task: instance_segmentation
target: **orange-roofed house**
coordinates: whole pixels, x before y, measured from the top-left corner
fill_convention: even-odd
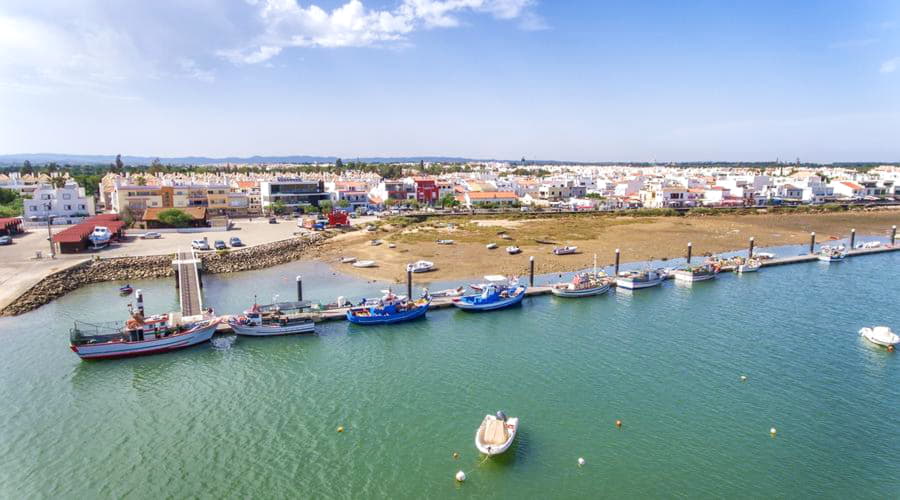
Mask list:
[[[865,188],[861,185],[851,181],[834,181],[830,184],[834,189],[834,193],[836,196],[848,198],[858,198],[865,195]]]
[[[457,199],[462,205],[468,208],[489,203],[503,205],[509,205],[518,202],[518,198],[514,192],[510,191],[490,191],[488,192],[466,192],[458,196]]]

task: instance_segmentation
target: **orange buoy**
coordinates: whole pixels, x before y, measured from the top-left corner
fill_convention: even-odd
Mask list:
[[[622,424],[622,421],[620,420],[616,420],[615,424],[617,428],[621,428]]]

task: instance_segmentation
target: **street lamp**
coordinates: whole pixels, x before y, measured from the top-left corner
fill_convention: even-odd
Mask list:
[[[45,203],[44,205],[47,211],[47,219],[48,239],[50,246],[51,255],[51,259],[55,259],[55,252],[54,245],[52,239],[52,234],[51,225],[53,217],[50,213],[51,209],[51,203]]]

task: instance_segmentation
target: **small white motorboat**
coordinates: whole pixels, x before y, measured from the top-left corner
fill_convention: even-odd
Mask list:
[[[562,247],[557,247],[553,249],[553,254],[558,255],[564,255],[575,254],[577,250],[577,246],[564,246]]]
[[[513,238],[509,235],[505,233],[502,233],[498,235],[501,239],[508,240],[512,240]]]
[[[736,272],[740,273],[744,273],[755,272],[759,270],[761,266],[761,261],[754,259],[749,259],[749,260],[735,267]]]
[[[458,297],[463,295],[465,291],[465,287],[461,286],[454,289],[448,289],[430,292],[426,289],[424,291],[426,295],[433,297]]]
[[[440,240],[437,240],[437,244],[442,245],[450,245],[454,244],[454,240],[450,239],[444,239]]]
[[[396,244],[393,243],[389,243],[388,246],[388,248],[396,248]]]
[[[489,456],[501,454],[508,450],[515,438],[517,431],[519,419],[517,417],[509,418],[501,411],[498,411],[496,415],[486,415],[484,419],[476,432],[475,439],[475,443],[477,448],[480,452]]]
[[[377,229],[376,227],[372,225],[368,225],[366,228],[367,231],[372,232],[376,231]]]
[[[486,245],[486,247],[488,250],[492,250],[498,248],[497,244],[493,243],[490,243]]]
[[[342,257],[340,260],[340,262],[345,264],[349,263],[351,264],[357,261],[357,258],[355,257]]]
[[[414,273],[420,273],[434,271],[436,268],[433,262],[429,261],[421,260],[416,262],[411,265],[411,271]]]
[[[507,254],[513,255],[521,253],[521,249],[517,246],[510,246],[506,247]]]
[[[382,240],[378,239],[374,239],[370,241],[370,245],[374,246],[378,246],[382,244],[383,243]]]
[[[353,267],[362,268],[369,268],[376,267],[376,261],[372,260],[363,260],[361,261],[357,261],[352,264]]]
[[[776,258],[776,256],[774,253],[766,252],[755,252],[754,255],[757,259],[768,260]]]
[[[874,344],[880,345],[892,349],[898,344],[900,344],[900,336],[892,332],[890,328],[886,326],[877,326],[873,328],[865,327],[859,330],[859,334]]]
[[[834,262],[840,262],[846,259],[848,253],[842,245],[841,246],[832,248],[828,247],[824,247],[820,252],[817,257],[819,261],[831,263]]]

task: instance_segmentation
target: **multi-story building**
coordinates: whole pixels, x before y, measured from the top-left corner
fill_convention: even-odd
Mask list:
[[[439,198],[439,193],[440,191],[435,180],[431,178],[413,178],[416,200],[420,203],[431,205],[435,204]]]
[[[299,178],[277,177],[276,179],[261,181],[260,185],[261,207],[264,212],[269,212],[278,201],[287,208],[295,211],[304,206],[318,206],[320,201],[329,200],[332,196],[324,190],[324,183],[320,180],[307,180]]]
[[[124,213],[129,212],[133,215],[138,215],[143,213],[146,208],[153,208],[164,207],[163,198],[163,191],[161,186],[156,186],[121,184],[116,184],[114,191],[112,192],[110,209],[117,213]]]
[[[241,193],[247,197],[247,208],[248,214],[257,214],[261,213],[261,199],[259,183],[258,181],[237,181],[232,184],[232,192]]]
[[[49,217],[56,218],[70,218],[87,217],[95,213],[93,196],[87,196],[84,189],[73,181],[67,181],[63,187],[55,187],[43,185],[38,185],[31,194],[32,198],[23,200],[24,218],[31,220],[45,220]]]
[[[351,210],[368,208],[369,200],[366,183],[357,181],[334,181],[325,183],[325,188],[331,195],[332,199],[338,207],[344,206]]]
[[[688,192],[687,188],[680,186],[669,186],[665,187],[653,187],[645,189],[641,189],[638,194],[642,206],[648,208],[681,208],[688,205]]]
[[[383,180],[369,192],[370,196],[374,200],[380,200],[382,204],[388,200],[402,201],[403,202],[416,199],[416,195],[415,186],[411,184],[409,185],[401,180]]]

